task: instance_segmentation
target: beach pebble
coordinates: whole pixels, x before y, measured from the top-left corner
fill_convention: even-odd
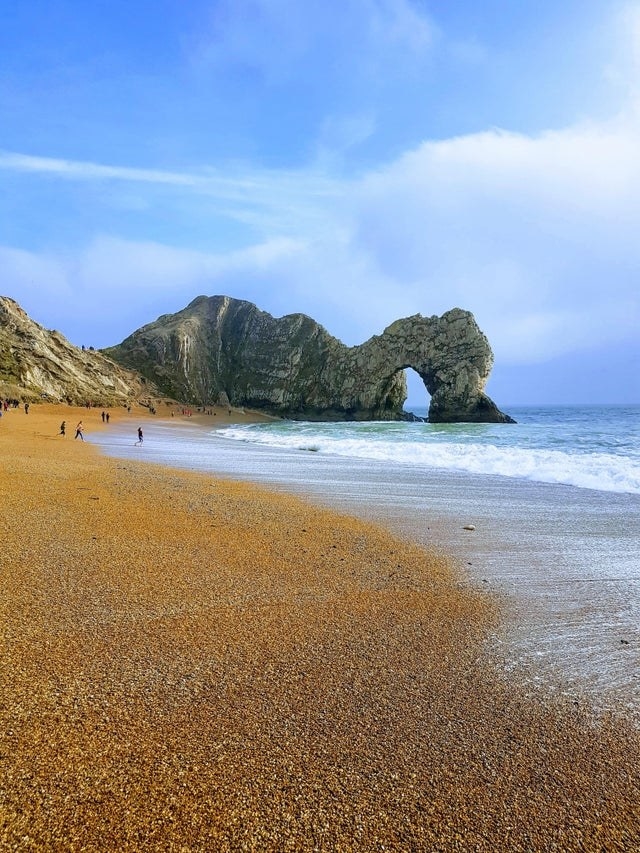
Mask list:
[[[3,417],[0,464],[7,486],[2,494],[0,725],[2,793],[0,850],[134,850],[431,851],[639,851],[640,730],[625,713],[603,714],[567,691],[554,696],[535,675],[508,670],[500,652],[501,602],[461,574],[453,561],[394,537],[389,531],[289,496],[242,483],[135,462],[126,470],[88,446],[48,441],[67,409],[34,407],[28,416],[40,432],[32,437]],[[636,636],[620,627],[611,642],[636,645]]]

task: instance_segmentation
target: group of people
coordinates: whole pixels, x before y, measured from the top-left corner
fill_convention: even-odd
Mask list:
[[[6,398],[7,399],[0,399],[0,417],[2,416],[3,412],[7,412],[9,408],[17,409],[20,404],[18,400]],[[25,401],[24,406],[24,411],[27,415],[29,412],[30,403]]]
[[[20,401],[7,398],[5,399],[0,399],[0,416],[10,408],[18,408]],[[82,419],[78,423],[75,429],[74,439],[80,438],[84,442],[84,427]],[[142,427],[138,427],[137,432],[137,440],[134,445],[142,445],[144,440]],[[60,423],[59,435],[66,437],[67,424],[65,419]],[[109,423],[110,417],[109,411],[101,411],[101,418],[103,423]],[[30,404],[27,401],[24,405],[24,413],[29,414]],[[131,407],[127,406],[127,411],[131,412]],[[87,403],[87,408],[91,407],[91,403]]]
[[[76,428],[74,439],[80,438],[84,442],[84,429],[83,422],[79,421]],[[138,427],[137,434],[138,440],[134,443],[137,445],[143,445],[143,432],[141,427]],[[64,420],[61,422],[59,435],[66,436],[66,421]],[[107,423],[108,421],[108,414],[107,416]]]
[[[83,422],[81,421],[76,425],[75,439],[79,438],[84,442],[84,431]],[[66,422],[64,419],[61,423],[60,428],[59,435],[66,436]]]

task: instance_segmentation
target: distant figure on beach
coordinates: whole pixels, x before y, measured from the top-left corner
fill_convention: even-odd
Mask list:
[[[83,430],[83,425],[81,420],[76,427],[75,440],[79,437],[84,441]]]
[[[25,415],[29,413],[29,403],[25,403],[24,406]]]
[[[135,443],[142,445],[143,441],[143,432],[141,427],[139,427],[137,431],[138,437],[138,441]]]
[[[58,433],[64,437],[66,433],[65,431],[66,429],[66,421],[63,420],[60,426],[60,433]]]
[[[105,417],[106,422],[107,424],[109,423],[109,419],[110,417],[109,412],[106,412]]]
[[[105,418],[105,413],[103,410],[101,414],[102,421],[104,424]]]

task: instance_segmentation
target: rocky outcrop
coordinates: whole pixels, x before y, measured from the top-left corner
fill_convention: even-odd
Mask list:
[[[7,297],[0,297],[0,397],[24,400],[45,398],[77,404],[93,403],[100,406],[109,406],[136,400],[146,400],[155,390],[147,380],[136,373],[125,369],[95,350],[83,350],[74,346],[57,331],[49,331],[33,321],[15,301]]]
[[[404,369],[413,368],[422,378],[431,399],[428,420],[436,422],[472,421],[511,422],[483,392],[494,360],[489,343],[470,313],[456,308],[441,316],[426,318],[419,315],[400,320],[358,347],[347,347],[309,317],[298,313],[276,319],[250,303],[223,296],[199,297],[177,314],[165,315],[131,335],[121,345],[105,350],[111,358],[147,377],[167,396],[201,405],[220,401],[262,410],[288,418],[314,420],[394,420],[407,418],[403,405],[407,395]]]

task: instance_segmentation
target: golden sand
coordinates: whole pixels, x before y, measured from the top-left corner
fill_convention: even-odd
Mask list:
[[[375,527],[257,487],[100,456],[95,448],[72,438],[80,418],[88,429],[102,429],[99,412],[34,405],[28,415],[17,409],[0,419],[1,510],[0,573],[0,849],[30,851],[640,851],[640,733],[630,722],[596,717],[581,705],[557,706],[506,682],[484,648],[499,615],[494,600],[468,587],[448,563]],[[62,417],[67,421],[67,438],[56,435]],[[132,436],[142,414],[131,413]]]

